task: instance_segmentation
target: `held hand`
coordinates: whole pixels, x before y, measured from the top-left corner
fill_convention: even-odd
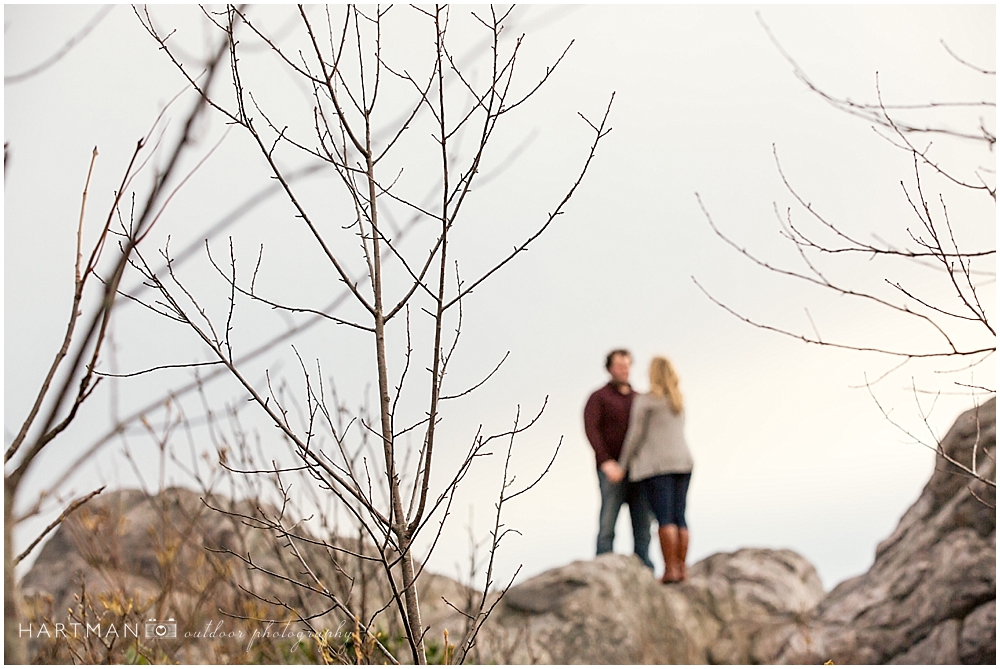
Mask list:
[[[616,460],[608,460],[601,464],[601,470],[607,477],[611,483],[619,483],[624,479],[625,473]]]

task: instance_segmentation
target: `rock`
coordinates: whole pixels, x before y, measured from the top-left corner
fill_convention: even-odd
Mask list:
[[[717,553],[695,564],[689,571],[689,586],[703,596],[712,614],[724,625],[738,619],[796,615],[809,612],[825,594],[822,584],[813,566],[803,557],[791,550],[751,549],[747,548],[731,553]]]
[[[137,603],[160,596],[165,587],[170,587],[171,607],[186,610],[188,598],[199,596],[198,582],[213,576],[224,577],[232,587],[240,585],[253,592],[271,591],[280,597],[290,596],[288,588],[273,588],[262,571],[247,568],[240,560],[226,551],[250,557],[261,570],[282,572],[286,562],[274,554],[272,536],[243,524],[241,517],[224,515],[208,507],[197,493],[181,488],[171,488],[154,497],[137,490],[122,490],[102,494],[71,516],[42,548],[36,561],[22,582],[22,592],[27,596],[44,593],[53,599],[56,611],[73,607],[83,585],[93,599],[115,590],[124,593]],[[206,501],[214,506],[224,504],[227,510],[249,517],[254,509],[248,504],[234,504],[210,496]],[[312,547],[303,547],[311,555],[316,552]],[[239,577],[230,578],[235,570]]]
[[[743,549],[733,553],[719,553],[699,562],[690,569],[689,596],[703,603],[703,608],[718,622],[719,634],[708,645],[708,660],[714,664],[740,664],[768,662],[774,655],[773,643],[767,643],[784,628],[801,620],[823,597],[824,589],[815,569],[805,558],[790,550]]]
[[[802,557],[789,550],[745,549],[732,553],[719,553],[693,566],[687,583],[664,586],[634,556],[604,555],[546,572],[508,590],[489,622],[478,662],[562,664],[688,664],[712,662],[744,663],[757,656],[752,644],[762,624],[789,621],[813,607],[823,596],[823,587],[813,567]]]
[[[892,535],[879,545],[873,567],[865,574],[842,583],[826,596],[813,567],[795,552],[752,549],[714,555],[692,566],[688,583],[664,588],[634,559],[623,556],[604,556],[552,570],[509,590],[485,631],[507,641],[482,650],[482,661],[516,663],[780,663],[821,664],[831,659],[838,664],[995,663],[995,489],[962,473],[960,468],[942,456],[931,479]],[[961,416],[941,443],[944,453],[958,463],[971,463],[974,451],[980,475],[995,481],[995,399],[986,404]]]
[[[905,665],[952,664],[959,664],[958,640],[961,625],[957,620],[949,619],[932,629],[930,633],[910,649],[890,660],[889,664],[896,665],[901,664]]]
[[[993,600],[981,606],[968,615],[963,622],[958,644],[958,651],[961,662],[965,664],[996,664],[996,602]]]
[[[831,659],[838,664],[993,662],[995,653],[996,545],[995,522],[995,489],[960,472],[959,468],[939,455],[937,468],[915,504],[905,513],[894,533],[879,545],[874,563],[868,572],[838,585],[819,605],[805,626],[788,636],[773,661],[800,664],[821,663]],[[971,463],[974,448],[980,474],[995,481],[995,454],[996,438],[995,400],[961,415],[942,442],[943,452],[959,462]]]
[[[494,592],[486,604],[497,606],[479,633],[468,660],[479,663],[558,664],[783,664],[915,664],[996,663],[996,578],[995,488],[967,477],[946,458],[940,458],[934,474],[891,536],[879,545],[872,569],[825,594],[813,566],[793,551],[752,548],[713,555],[690,567],[688,582],[663,586],[634,556],[608,554],[550,570],[509,589],[500,600]],[[330,598],[290,584],[289,579],[324,583],[346,606],[383,629],[399,630],[400,620],[392,607],[377,613],[391,598],[380,565],[365,558],[375,549],[359,540],[331,539],[336,551],[316,544],[301,528],[296,543],[302,562],[253,517],[260,512],[275,517],[274,509],[208,497],[208,502],[231,513],[225,516],[211,510],[192,492],[173,488],[153,497],[134,490],[103,494],[72,516],[46,543],[21,586],[30,601],[48,603],[48,615],[75,606],[85,584],[92,600],[110,601],[138,621],[172,611],[183,630],[222,610],[288,617],[283,601],[312,612],[330,608]],[[439,644],[446,628],[458,643],[478,607],[479,595],[450,578],[427,573],[420,582],[421,608],[429,639]],[[975,452],[979,474],[995,481],[995,400],[962,415],[941,443],[945,453],[958,462],[970,462]],[[179,644],[171,658],[175,661],[247,662],[243,649],[219,643],[209,648]],[[340,631],[341,611],[318,618],[314,625]],[[262,652],[256,660],[276,663],[297,659]],[[252,557],[256,570],[230,553]],[[55,654],[42,661],[69,661]]]
[[[689,629],[685,621],[691,620],[690,603],[676,589],[660,584],[635,556],[604,554],[591,561],[579,561],[544,573],[511,588],[501,601],[480,638],[475,661],[480,663],[537,664],[687,664],[704,662],[704,654],[699,647],[697,629]]]
[[[316,630],[328,630],[340,637],[355,630],[352,618],[334,603],[339,602],[365,622],[374,618],[374,627],[394,637],[402,627],[380,563],[357,556],[374,556],[374,547],[359,540],[336,537],[328,542],[338,550],[324,548],[304,528],[296,527],[295,552],[289,550],[289,542],[254,520],[264,514],[273,519],[280,514],[272,507],[205,496],[180,488],[172,488],[152,496],[133,489],[103,493],[71,516],[45,544],[21,585],[28,613],[38,625],[43,620],[68,623],[67,610],[82,616],[81,599],[86,598],[92,620],[138,625],[143,637],[145,620],[171,618],[177,623],[178,642],[161,641],[174,661],[204,662],[286,661],[292,657],[246,654],[243,644],[180,640],[221,621],[225,630],[245,629],[247,637],[267,624],[241,620],[240,615],[258,620],[296,620],[284,603],[304,612],[323,614],[310,622]],[[428,639],[437,639],[446,625],[459,630],[465,617],[457,611],[479,603],[475,593],[443,575],[427,574],[418,587],[424,623],[430,627]],[[59,648],[46,649],[36,640],[35,653],[57,652],[48,659],[68,661]],[[330,595],[315,592],[326,588]]]

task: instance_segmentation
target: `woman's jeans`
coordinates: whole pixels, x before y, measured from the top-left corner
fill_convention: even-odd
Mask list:
[[[659,526],[675,525],[682,529],[687,527],[685,515],[687,493],[692,473],[670,473],[657,475],[640,481],[633,484],[641,489],[643,498],[647,500],[651,511],[655,515]]]
[[[616,483],[611,483],[603,471],[597,470],[602,501],[599,519],[599,528],[596,554],[600,554],[612,552],[615,533],[615,527],[622,504],[628,504],[631,518],[635,553],[648,568],[654,568],[648,554],[650,539],[650,529],[653,519],[652,513],[640,490],[639,486],[626,480]]]

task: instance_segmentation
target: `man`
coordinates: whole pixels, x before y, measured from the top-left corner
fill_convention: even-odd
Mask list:
[[[652,515],[647,504],[639,494],[638,487],[629,483],[617,461],[621,451],[628,425],[632,402],[636,394],[628,382],[632,360],[628,350],[617,349],[607,355],[606,368],[611,377],[609,383],[592,394],[586,403],[584,417],[586,435],[595,452],[602,503],[601,507],[596,551],[598,555],[612,551],[617,520],[622,503],[628,503],[633,529],[634,551],[648,568],[653,569],[648,553]]]

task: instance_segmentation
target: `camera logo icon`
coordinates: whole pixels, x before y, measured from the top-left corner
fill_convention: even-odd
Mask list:
[[[177,624],[173,618],[163,621],[159,621],[155,619],[149,619],[145,625],[145,637],[149,638],[168,639],[177,638]]]

